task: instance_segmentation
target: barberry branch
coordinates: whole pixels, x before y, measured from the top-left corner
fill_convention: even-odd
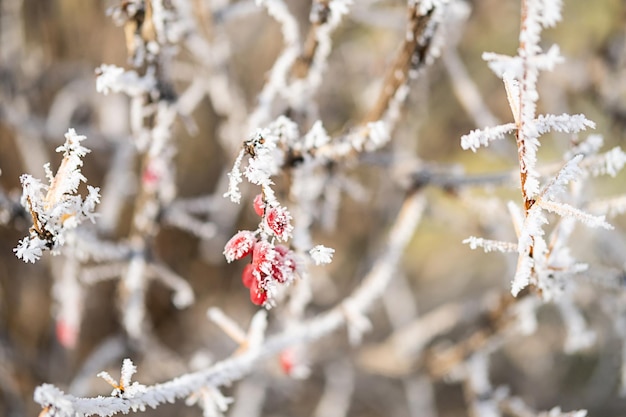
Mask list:
[[[252,346],[238,355],[217,363],[209,368],[180,376],[170,381],[150,386],[137,385],[142,388],[122,396],[87,398],[78,398],[64,393],[52,385],[44,384],[35,391],[35,399],[44,409],[48,416],[66,417],[98,415],[107,416],[134,411],[144,410],[148,407],[155,408],[162,404],[186,398],[205,387],[219,387],[239,380],[251,371],[261,360],[275,355],[288,347],[304,343],[310,343],[328,335],[347,323],[344,308],[348,307],[353,311],[364,315],[382,294],[393,277],[401,257],[421,218],[425,205],[425,197],[420,191],[412,191],[407,197],[401,208],[388,236],[386,248],[358,287],[344,301],[334,308],[285,331],[269,338],[259,346]]]

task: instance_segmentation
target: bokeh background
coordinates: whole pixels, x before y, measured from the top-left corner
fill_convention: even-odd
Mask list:
[[[255,311],[238,277],[244,264],[226,265],[221,256],[224,234],[209,243],[167,226],[157,235],[157,251],[162,260],[190,283],[197,296],[192,307],[178,311],[170,302],[170,292],[157,283],[150,286],[148,304],[154,331],[164,349],[158,361],[126,344],[118,319],[116,280],[90,285],[78,347],[67,351],[56,341],[50,274],[56,260],[47,253],[41,263],[25,265],[11,251],[27,232],[30,219],[21,212],[5,213],[0,225],[0,416],[36,415],[40,408],[31,400],[34,388],[45,381],[84,395],[108,394],[110,388],[94,375],[103,368],[92,369],[88,362],[98,351],[106,368],[115,376],[122,358],[131,356],[140,369],[136,379],[144,383],[162,381],[192,369],[193,359],[218,360],[231,354],[237,346],[206,318],[207,307],[218,306],[244,326]],[[7,196],[19,195],[19,176],[26,171],[43,179],[43,162],[59,163],[59,155],[53,152],[69,126],[88,136],[92,153],[85,158],[84,174],[92,185],[101,186],[114,157],[115,139],[128,134],[128,101],[123,97],[96,93],[94,69],[103,63],[128,66],[123,32],[105,13],[116,2],[99,0],[0,0],[0,190]],[[460,150],[460,137],[478,126],[458,101],[447,66],[439,59],[414,82],[391,146],[376,157],[353,168],[351,176],[367,191],[361,199],[344,198],[335,230],[314,229],[317,240],[338,250],[333,265],[314,274],[312,315],[335,304],[354,287],[371,265],[404,193],[400,185],[389,180],[392,169],[381,162],[388,153],[416,155],[425,162],[473,173],[501,172],[516,169],[516,151],[506,144],[474,153]],[[597,344],[583,353],[563,354],[564,329],[554,306],[541,307],[537,334],[511,340],[493,356],[491,375],[494,385],[506,385],[535,409],[544,410],[560,404],[565,410],[587,408],[592,416],[624,416],[626,402],[619,394],[622,343],[611,326],[622,317],[611,317],[602,309],[603,299],[618,300],[623,289],[626,220],[623,215],[610,220],[617,228],[609,234],[591,234],[577,228],[575,254],[599,267],[592,272],[602,281],[619,282],[609,287],[588,280],[580,284],[590,287],[580,301],[589,324],[597,333]],[[513,258],[471,250],[460,242],[469,235],[488,236],[496,229],[515,238],[501,205],[491,203],[494,198],[517,200],[519,192],[514,186],[456,192],[427,189],[429,205],[398,275],[420,314],[446,303],[477,300],[489,290],[508,291]],[[605,139],[605,149],[626,144],[626,4],[621,0],[565,0],[562,23],[544,33],[543,44],[558,43],[567,61],[540,78],[540,113],[585,113]],[[365,363],[360,353],[391,335],[394,327],[382,303],[372,313],[374,328],[360,348],[350,348],[342,332],[313,346],[309,353],[312,373],[309,379],[295,382],[281,373],[276,361],[269,361],[249,380],[266,390],[261,416],[312,416],[323,390],[328,370],[340,365],[349,369],[355,383],[348,416],[409,416],[407,381],[421,371],[408,369],[401,376],[386,374],[383,367]],[[358,1],[333,37],[334,45],[325,79],[317,95],[321,120],[332,135],[358,123],[373,103],[386,70],[404,34],[405,1]],[[515,55],[519,30],[519,1],[479,0],[467,2],[470,15],[458,28],[456,51],[496,120],[512,121],[501,82],[480,58],[485,50]],[[250,1],[232,2],[237,11],[217,21],[204,21],[207,38],[219,22],[230,39],[231,55],[227,69],[239,87],[248,112],[253,107],[267,73],[282,47],[280,27]],[[178,196],[191,197],[219,192],[218,175],[235,159],[231,149],[224,149],[215,137],[223,120],[207,97],[191,115],[199,129],[191,136],[182,122],[175,125]],[[433,395],[440,416],[468,415],[459,383],[435,382]],[[558,163],[571,138],[563,135],[544,136],[539,160]],[[177,91],[182,91],[198,67],[183,48],[172,68]],[[625,175],[589,185],[590,199],[624,193]],[[178,404],[148,411],[148,415],[200,416],[201,410]],[[132,194],[120,223],[107,233],[112,241],[128,234]],[[287,1],[306,29],[310,1]],[[250,206],[241,210],[238,227],[255,227],[255,216]],[[270,330],[280,327],[280,310],[273,310]],[[207,9],[210,1],[189,0]]]

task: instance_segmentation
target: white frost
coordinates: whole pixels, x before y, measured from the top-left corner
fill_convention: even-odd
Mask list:
[[[333,255],[335,251],[334,249],[321,245],[317,245],[310,250],[309,253],[312,259],[316,265],[327,264],[331,263]]]

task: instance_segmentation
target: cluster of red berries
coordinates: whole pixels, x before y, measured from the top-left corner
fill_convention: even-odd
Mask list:
[[[253,260],[243,269],[242,278],[243,285],[250,290],[250,300],[257,305],[264,305],[277,286],[291,281],[296,273],[297,266],[295,253],[284,245],[275,245],[268,239],[268,235],[282,241],[288,239],[293,228],[290,222],[291,218],[285,207],[269,207],[264,202],[261,194],[254,199],[254,211],[263,219],[260,228],[256,231],[243,230],[234,235],[225,245],[224,254],[228,262],[241,259],[251,255]],[[262,229],[266,233],[261,233]]]

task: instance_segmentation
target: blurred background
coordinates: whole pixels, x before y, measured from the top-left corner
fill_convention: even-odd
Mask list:
[[[244,263],[225,264],[222,255],[223,245],[234,230],[221,230],[212,241],[204,241],[172,227],[161,227],[155,242],[156,251],[165,264],[188,281],[197,296],[194,305],[181,311],[172,306],[170,290],[154,282],[149,288],[147,303],[153,330],[161,346],[158,362],[126,343],[117,306],[117,280],[105,281],[84,287],[87,292],[79,341],[74,349],[65,349],[56,338],[51,271],[60,266],[48,252],[38,264],[24,264],[12,252],[32,223],[28,215],[11,204],[21,194],[19,176],[26,172],[43,179],[43,164],[49,160],[55,168],[61,158],[53,150],[63,142],[63,134],[71,127],[88,137],[84,173],[91,185],[102,186],[123,141],[129,140],[129,102],[125,96],[97,94],[94,70],[103,63],[129,67],[124,34],[106,13],[117,2],[100,0],[0,0],[0,189],[3,207],[0,219],[0,416],[37,415],[39,407],[32,399],[33,388],[47,381],[78,395],[108,395],[110,387],[94,375],[105,368],[115,377],[122,359],[131,356],[140,369],[135,379],[146,384],[165,380],[231,354],[238,347],[205,317],[207,308],[217,305],[245,328],[255,310],[239,278]],[[320,400],[329,381],[343,381],[336,389],[348,393],[348,416],[404,416],[416,412],[411,403],[432,396],[439,416],[468,416],[462,386],[454,381],[437,381],[424,388],[424,371],[408,366],[399,372],[388,371],[383,358],[366,353],[415,316],[449,303],[479,302],[488,291],[508,292],[516,257],[472,251],[460,241],[471,235],[513,240],[515,235],[502,201],[519,199],[519,186],[453,191],[427,189],[428,207],[390,293],[404,296],[399,320],[394,321],[387,302],[378,303],[371,314],[374,328],[361,347],[351,348],[342,331],[307,349],[312,375],[296,382],[281,372],[279,360],[269,361],[245,381],[224,391],[236,401],[255,405],[249,413],[233,408],[232,415],[295,416],[319,415]],[[515,171],[518,159],[513,143],[504,143],[475,153],[461,150],[459,137],[487,121],[512,122],[503,85],[480,57],[486,51],[515,55],[518,42],[520,5],[517,1],[482,0],[466,2],[468,14],[451,33],[443,55],[413,83],[391,146],[350,170],[350,176],[364,188],[359,198],[343,197],[335,230],[313,229],[316,240],[337,250],[334,263],[313,273],[311,315],[337,304],[361,279],[373,262],[404,193],[384,162],[387,153],[418,157],[427,164],[475,174]],[[583,295],[576,298],[598,342],[580,353],[565,355],[563,322],[556,308],[548,303],[539,310],[539,327],[535,335],[511,337],[492,357],[491,378],[494,386],[505,385],[534,409],[545,410],[559,405],[565,410],[584,408],[593,416],[623,416],[626,402],[619,394],[623,343],[614,328],[623,318],[623,281],[626,260],[625,217],[611,218],[615,231],[599,233],[576,228],[574,255],[594,265],[587,279],[582,279]],[[539,113],[585,113],[605,138],[605,149],[626,145],[626,3],[622,0],[566,0],[561,24],[544,32],[542,45],[559,44],[566,61],[539,79]],[[404,36],[406,1],[357,1],[334,35],[328,68],[317,96],[320,117],[331,136],[359,123],[374,101],[386,70]],[[238,87],[244,114],[252,110],[271,66],[283,47],[280,27],[250,0],[223,2],[220,14],[198,13],[198,24],[209,41],[218,33],[229,38],[228,74]],[[207,95],[190,116],[197,126],[196,132],[180,120],[175,125],[177,186],[180,199],[224,192],[219,174],[234,162],[236,148],[247,136],[229,138],[235,146],[226,148],[216,138],[225,119]],[[483,99],[482,119],[467,112],[454,89],[459,70],[465,70]],[[182,92],[203,67],[182,47],[171,68],[176,91]],[[559,134],[544,136],[539,157],[546,164],[560,161],[572,138]],[[625,174],[587,184],[588,201],[624,193]],[[129,234],[132,192],[123,206],[121,220],[103,233],[112,242]],[[146,412],[150,415],[200,416],[200,409],[177,403]],[[248,200],[243,202],[236,229],[255,228],[257,220]],[[311,1],[286,2],[306,31]],[[280,328],[280,308],[270,311],[270,331]],[[210,0],[190,0],[199,11],[215,7]],[[124,180],[130,185],[138,180],[132,175]]]

